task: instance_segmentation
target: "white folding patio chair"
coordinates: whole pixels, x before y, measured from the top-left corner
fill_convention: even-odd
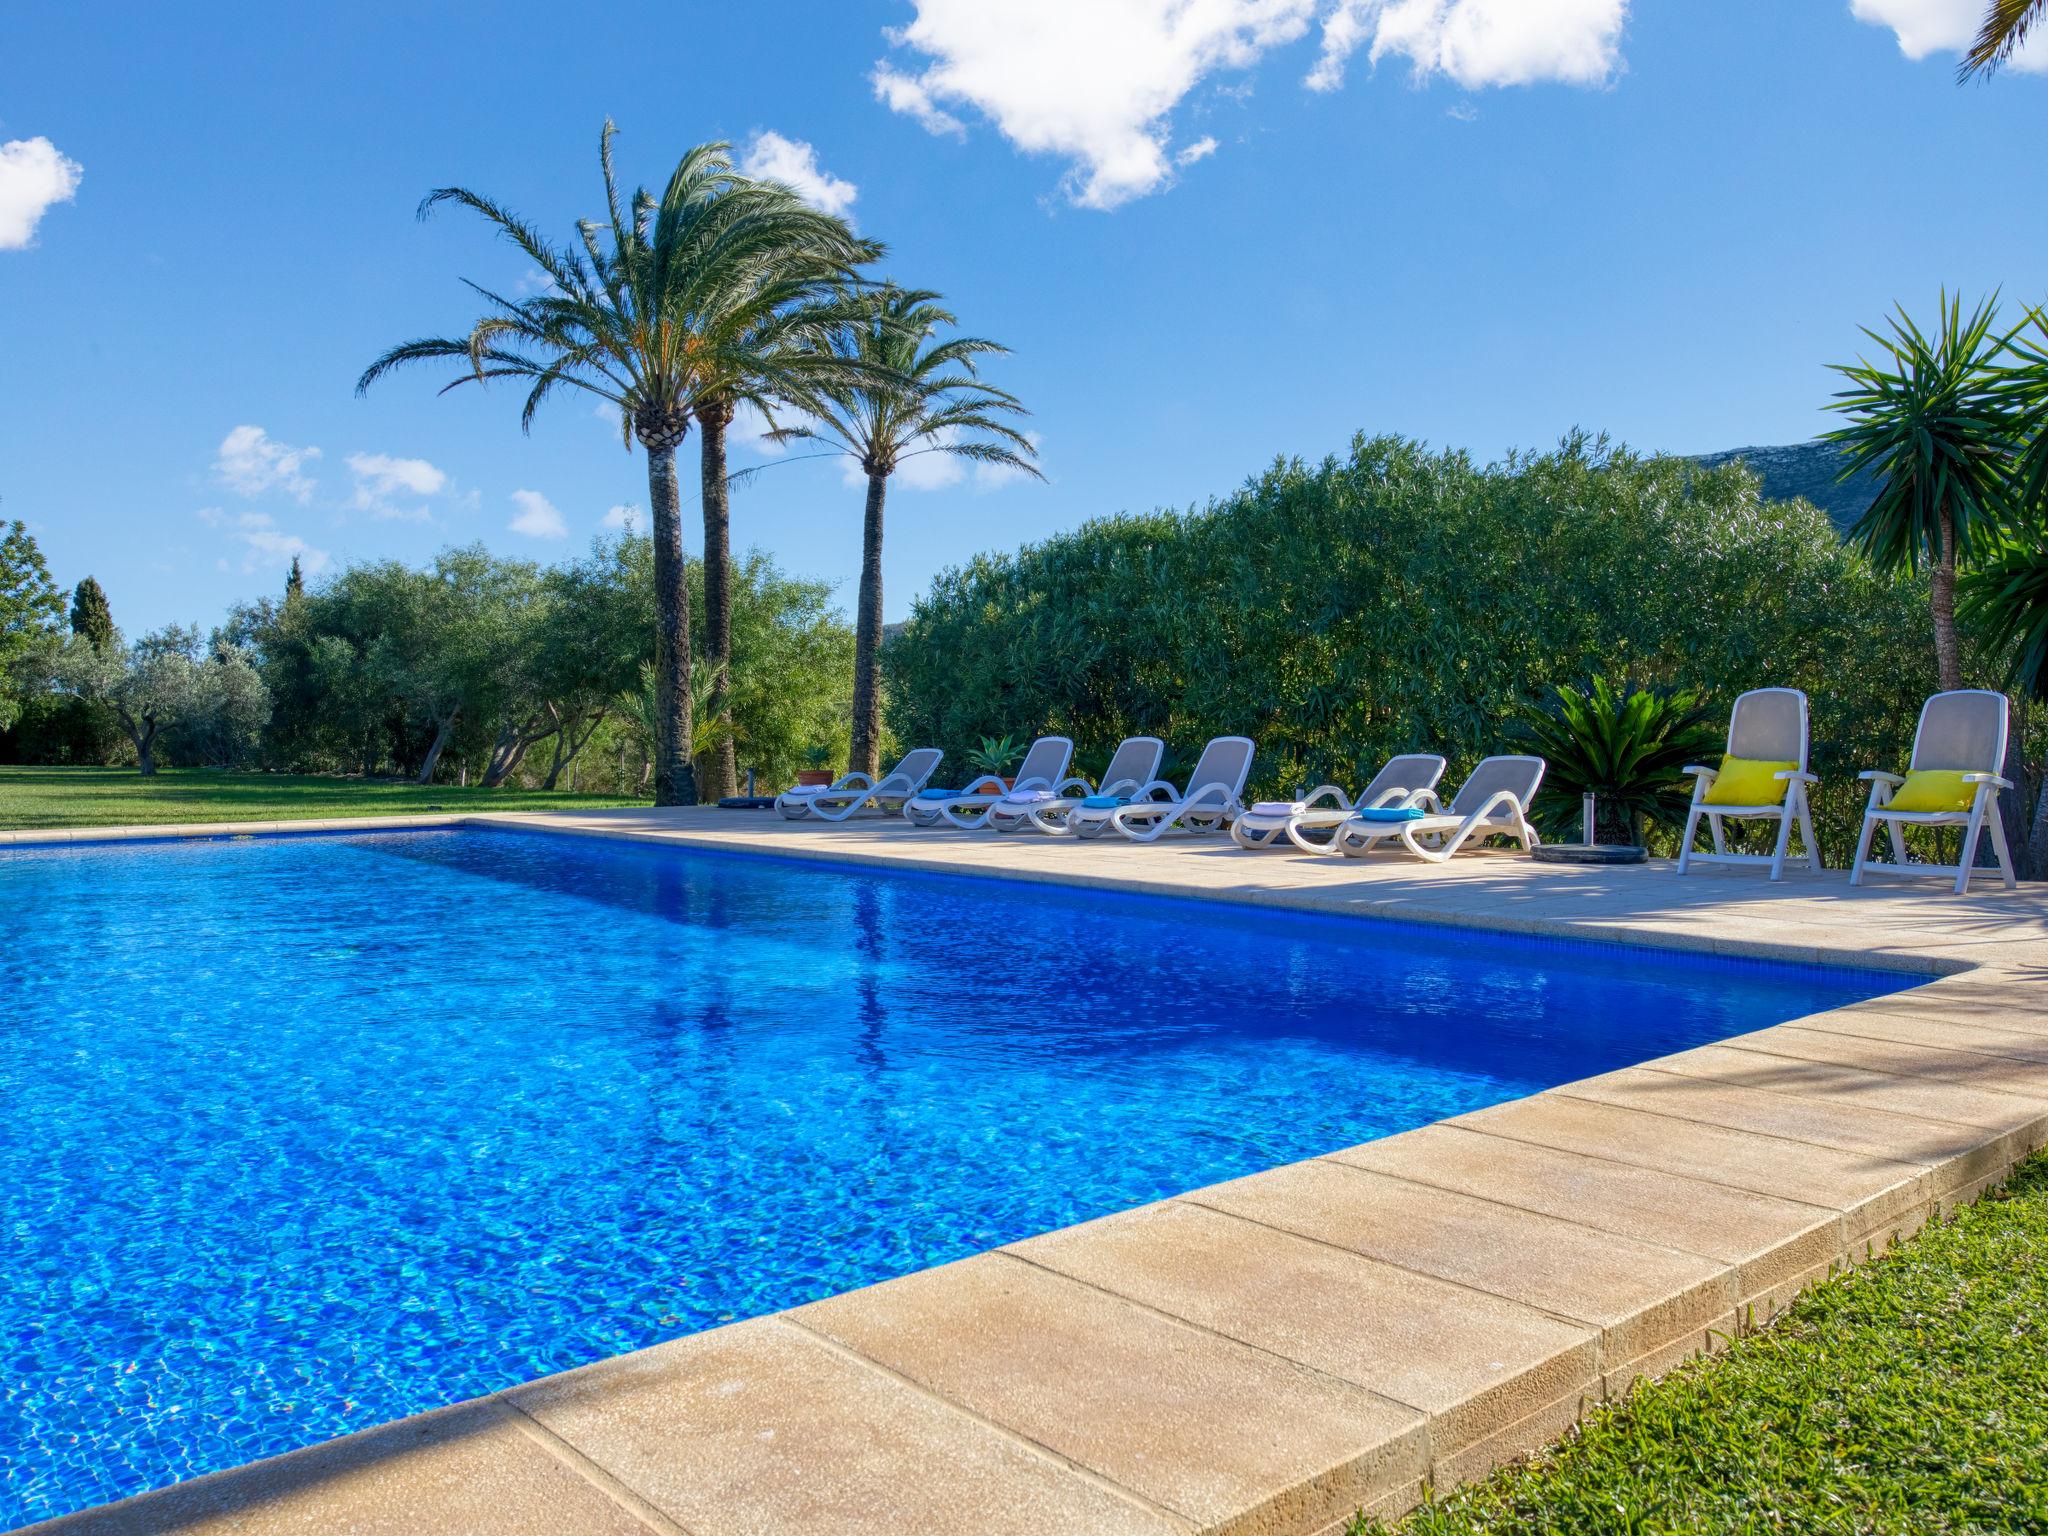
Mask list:
[[[2016,884],[1998,802],[1999,792],[2014,786],[1997,771],[2004,765],[2009,729],[2009,702],[2004,694],[1987,690],[1958,690],[1934,694],[1922,708],[1907,776],[1867,769],[1859,777],[1872,785],[1849,883],[1859,886],[1865,874],[1955,875],[1955,893],[1966,894],[1982,832],[1988,829],[1997,866],[2007,890]],[[1903,827],[1964,827],[1959,864],[1908,863]],[[1869,857],[1874,834],[1881,823],[1889,836],[1892,862],[1874,862]]]
[[[1079,836],[1091,836],[1112,828],[1134,842],[1154,842],[1176,826],[1192,833],[1208,833],[1226,826],[1242,809],[1241,797],[1255,753],[1255,744],[1247,737],[1219,737],[1209,741],[1188,779],[1184,794],[1162,779],[1144,786],[1128,804],[1105,813],[1083,806],[1071,819]]]
[[[1769,865],[1771,881],[1781,880],[1787,863],[1797,863],[1816,873],[1825,867],[1812,830],[1808,786],[1819,781],[1809,770],[1810,732],[1808,699],[1799,689],[1772,687],[1742,693],[1731,710],[1726,752],[1720,767],[1689,766],[1682,771],[1694,777],[1693,794],[1676,871],[1683,876],[1693,864]],[[1728,852],[1723,819],[1776,821],[1775,849],[1770,855]],[[1694,852],[1696,832],[1701,819],[1707,820],[1713,853]],[[1803,850],[1795,855],[1788,850],[1796,822]]]
[[[1498,834],[1514,838],[1525,851],[1540,845],[1540,838],[1527,816],[1548,765],[1538,756],[1504,755],[1485,758],[1475,767],[1446,808],[1433,789],[1420,792],[1410,805],[1357,809],[1332,833],[1332,851],[1348,856],[1364,856],[1387,839],[1397,839],[1410,854],[1433,863],[1446,862],[1469,841]]]
[[[1445,769],[1445,758],[1435,754],[1401,754],[1390,759],[1354,800],[1335,784],[1322,784],[1298,801],[1257,801],[1232,822],[1231,833],[1236,844],[1247,849],[1273,848],[1289,842],[1307,852],[1329,852],[1327,841],[1317,841],[1304,834],[1312,829],[1327,832],[1345,821],[1355,808],[1411,804],[1418,792],[1434,789]]]
[[[1020,764],[1014,780],[1007,783],[1001,775],[985,775],[956,792],[924,790],[904,805],[904,815],[913,825],[929,827],[945,825],[968,831],[986,825],[996,807],[1012,794],[1051,793],[1066,777],[1073,750],[1072,739],[1062,736],[1044,736],[1035,740]]]
[[[1050,797],[1031,790],[1007,796],[992,809],[988,825],[997,831],[1010,832],[1030,827],[1052,835],[1072,835],[1069,818],[1090,799],[1100,799],[1105,805],[1125,803],[1156,778],[1164,755],[1164,743],[1157,737],[1143,736],[1122,740],[1109,761],[1099,787],[1091,786],[1084,777],[1073,776],[1056,785]]]
[[[792,788],[776,798],[776,808],[788,819],[814,817],[839,823],[861,813],[893,815],[925,786],[944,754],[939,748],[919,748],[907,753],[895,768],[878,780],[858,771],[845,775],[830,786]]]

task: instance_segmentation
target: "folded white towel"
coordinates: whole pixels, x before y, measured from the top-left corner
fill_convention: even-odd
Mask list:
[[[1263,815],[1290,815],[1299,813],[1306,809],[1306,802],[1294,801],[1287,802],[1273,801],[1259,801],[1251,807],[1252,813]]]
[[[810,797],[826,793],[831,786],[801,785],[792,787],[784,791],[784,796],[793,798]]]
[[[1010,792],[1005,798],[1012,803],[1037,803],[1051,800],[1057,797],[1050,791],[1039,789]]]

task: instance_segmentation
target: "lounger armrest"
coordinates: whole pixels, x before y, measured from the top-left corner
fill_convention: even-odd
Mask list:
[[[1094,786],[1084,777],[1076,775],[1062,780],[1052,788],[1055,796],[1064,797],[1074,792],[1086,795],[1094,793]]]
[[[1169,799],[1177,798],[1178,792],[1171,782],[1161,779],[1155,779],[1134,790],[1130,797],[1133,801],[1148,799],[1154,797],[1156,793],[1161,792]]]
[[[1809,771],[1793,769],[1795,770],[1780,770],[1774,773],[1774,779],[1787,782],[1796,782],[1810,784],[1816,784],[1820,782],[1818,776]]]
[[[1895,788],[1903,785],[1905,781],[1903,776],[1879,770],[1865,770],[1858,774],[1859,780],[1882,784]]]
[[[2010,790],[2015,787],[2012,781],[1994,773],[1984,772],[1966,772],[1963,776],[1963,782],[1970,784],[1980,784],[1989,783],[2000,789]]]
[[[1348,811],[1353,808],[1353,804],[1344,790],[1339,786],[1327,783],[1318,786],[1302,798],[1300,803],[1306,808],[1314,807],[1319,801],[1328,798],[1334,802],[1335,808]]]
[[[1417,791],[1411,798],[1409,803],[1414,808],[1419,808],[1430,814],[1444,814],[1444,809],[1441,799],[1434,789],[1426,788]]]
[[[1519,819],[1526,820],[1526,812],[1517,795],[1508,789],[1495,792],[1478,810],[1465,818],[1466,823],[1475,824],[1491,820],[1497,811],[1505,807],[1512,807]]]
[[[1003,779],[999,775],[983,774],[965,785],[958,793],[963,796],[994,791],[999,793],[1004,791],[1005,787]]]
[[[1717,767],[1701,765],[1688,765],[1681,770],[1682,774],[1695,776],[1706,780],[1710,782],[1718,777],[1719,770]]]
[[[853,771],[834,781],[830,788],[834,790],[843,790],[867,788],[872,786],[875,782],[872,776],[862,771]]]

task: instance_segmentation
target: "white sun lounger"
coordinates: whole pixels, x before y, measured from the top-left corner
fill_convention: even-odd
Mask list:
[[[904,805],[904,816],[915,825],[929,827],[945,825],[969,831],[985,825],[996,807],[1011,795],[1050,794],[1065,780],[1074,747],[1070,737],[1048,736],[1036,739],[1024,757],[1012,784],[997,775],[984,775],[955,794],[925,790]]]
[[[1241,798],[1255,751],[1255,744],[1247,737],[1218,737],[1207,743],[1182,793],[1167,781],[1156,779],[1140,787],[1129,803],[1115,808],[1084,804],[1068,818],[1077,836],[1098,836],[1112,828],[1134,842],[1154,842],[1176,826],[1195,834],[1222,829],[1242,809]]]
[[[1985,690],[1958,690],[1935,694],[1923,705],[1909,767],[1914,772],[1956,772],[1969,796],[1967,808],[1920,811],[1891,809],[1891,800],[1907,781],[1899,775],[1873,770],[1859,776],[1872,785],[1849,883],[1859,886],[1867,873],[1955,876],[1954,893],[1966,894],[1982,832],[1989,830],[1995,860],[2007,890],[2016,884],[1998,801],[1999,791],[2014,788],[2001,774],[2008,742],[2009,704],[2004,694]],[[1957,865],[1909,864],[1902,829],[1908,826],[1965,828]],[[1869,859],[1874,833],[1881,823],[1887,832],[1893,859],[1887,863]]]
[[[1378,807],[1411,804],[1417,792],[1434,789],[1445,768],[1445,759],[1435,754],[1401,754],[1390,759],[1354,800],[1336,785],[1323,784],[1300,800],[1288,802],[1257,802],[1236,818],[1231,827],[1233,840],[1246,849],[1274,848],[1290,842],[1308,852],[1330,852],[1329,843],[1305,836],[1305,828],[1329,832],[1346,820],[1357,806]]]
[[[788,819],[812,817],[839,822],[861,813],[893,815],[925,786],[944,754],[937,748],[919,748],[908,753],[889,773],[877,780],[862,772],[848,773],[830,786],[792,788],[776,798],[776,808]]]
[[[1409,853],[1433,863],[1447,862],[1467,841],[1497,834],[1513,837],[1527,851],[1541,842],[1527,815],[1546,769],[1544,759],[1531,756],[1491,756],[1479,762],[1446,809],[1433,789],[1420,792],[1413,805],[1424,814],[1400,820],[1370,820],[1355,812],[1332,835],[1333,850],[1348,856],[1363,856],[1388,839],[1397,839]]]
[[[1807,695],[1795,688],[1775,687],[1748,691],[1734,700],[1727,740],[1727,756],[1761,762],[1786,762],[1795,765],[1772,776],[1785,786],[1776,802],[1759,804],[1718,804],[1708,799],[1721,770],[1693,765],[1683,770],[1694,777],[1694,789],[1676,872],[1686,874],[1692,864],[1769,865],[1771,881],[1780,880],[1788,861],[1818,872],[1823,866],[1809,816],[1808,786],[1819,782],[1809,769],[1810,727]],[[1772,855],[1728,852],[1722,823],[1725,818],[1774,820],[1778,827]],[[1693,848],[1697,826],[1703,817],[1708,821],[1713,853],[1696,853]],[[1796,823],[1805,852],[1789,854],[1791,834]]]
[[[1156,778],[1165,750],[1159,737],[1141,736],[1122,740],[1108,764],[1098,791],[1080,776],[1071,777],[1056,785],[1050,797],[1033,790],[1009,795],[991,809],[988,825],[999,832],[1019,831],[1029,827],[1054,835],[1071,835],[1070,817],[1093,795],[1128,800]]]

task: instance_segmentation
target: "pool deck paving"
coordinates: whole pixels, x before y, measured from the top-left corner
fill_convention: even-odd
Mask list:
[[[1387,1515],[1555,1439],[1589,1407],[1765,1321],[1800,1291],[1987,1189],[2048,1138],[2048,885],[1952,894],[1944,882],[1791,875],[1776,887],[1745,871],[1557,867],[1487,852],[1431,867],[1390,854],[1357,861],[1239,850],[1216,838],[1144,846],[913,828],[899,821],[807,826],[765,814],[703,810],[393,817],[374,822],[265,824],[264,831],[482,824],[892,868],[1039,880],[1308,910],[1911,972],[1924,984],[1069,1228],[795,1309],[665,1343],[480,1399],[47,1523],[44,1533],[687,1533],[691,1536],[1197,1532],[1326,1536],[1362,1509]],[[249,833],[247,825],[0,835],[0,846]]]

